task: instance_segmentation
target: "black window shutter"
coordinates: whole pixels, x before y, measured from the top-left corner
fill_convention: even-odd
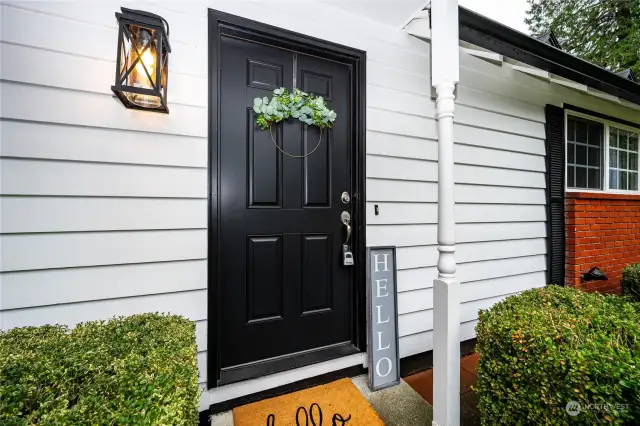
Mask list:
[[[551,105],[546,105],[546,159],[547,173],[546,177],[547,183],[547,218],[548,264],[547,275],[548,283],[553,284],[564,285],[565,279],[565,176],[566,166],[565,162],[564,119],[564,109]]]

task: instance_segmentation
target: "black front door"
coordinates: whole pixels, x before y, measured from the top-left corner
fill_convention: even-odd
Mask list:
[[[220,384],[263,375],[357,352],[355,345],[354,278],[354,266],[343,266],[342,247],[348,233],[340,218],[343,211],[353,214],[352,203],[341,200],[343,191],[352,196],[352,113],[353,86],[351,65],[235,37],[221,36],[219,50],[219,199],[220,339]],[[273,97],[272,91],[278,87],[295,88],[324,97],[337,116],[333,129],[322,131],[293,119],[273,126],[273,138],[255,124],[256,118],[252,109],[255,97]],[[308,155],[321,140],[318,148],[305,158],[294,158],[280,152],[273,143],[290,155]]]

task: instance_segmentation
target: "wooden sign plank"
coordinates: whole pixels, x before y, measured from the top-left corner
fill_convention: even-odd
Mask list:
[[[367,292],[368,354],[369,386],[372,391],[383,389],[400,383],[398,332],[397,309],[396,247],[369,247],[367,251]]]

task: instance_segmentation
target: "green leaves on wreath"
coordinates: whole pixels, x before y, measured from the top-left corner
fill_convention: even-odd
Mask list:
[[[326,127],[331,128],[337,116],[334,110],[329,110],[324,99],[295,89],[293,93],[290,93],[283,87],[273,90],[274,97],[270,100],[267,97],[254,99],[253,111],[257,114],[256,123],[262,130],[266,130],[273,124],[291,118],[297,119],[302,122],[308,125],[314,125],[322,128]]]

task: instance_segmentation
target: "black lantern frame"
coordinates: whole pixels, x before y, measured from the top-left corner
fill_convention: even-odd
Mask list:
[[[165,19],[152,13],[138,10],[122,8],[120,13],[116,12],[119,30],[115,79],[115,83],[111,88],[126,108],[166,113],[169,113],[167,102],[168,78],[168,61],[171,50],[169,39],[169,25]]]

